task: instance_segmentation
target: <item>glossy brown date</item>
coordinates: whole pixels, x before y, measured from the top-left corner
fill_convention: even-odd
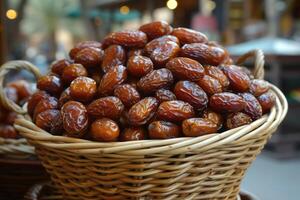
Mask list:
[[[153,97],[146,97],[135,104],[129,109],[128,114],[128,119],[130,124],[134,126],[137,126],[145,124],[153,117],[157,109],[158,105],[158,101]]]
[[[222,115],[209,109],[205,109],[207,110],[204,110],[202,117],[202,118],[211,120],[214,123],[218,126],[218,130],[219,129],[221,128],[223,123],[223,119]]]
[[[274,106],[276,101],[276,97],[274,93],[270,89],[268,92],[264,93],[258,97],[257,98],[262,108],[262,110],[264,114],[270,111],[270,109]]]
[[[252,120],[250,116],[246,114],[241,112],[236,112],[238,113],[233,113],[229,114],[226,118],[226,127],[229,129],[237,128],[238,127],[248,124],[252,122]]]
[[[59,110],[55,109],[48,109],[38,114],[35,122],[37,126],[43,129],[52,133],[52,134],[61,133],[63,132],[63,125],[61,115]]]
[[[208,75],[204,75],[197,83],[208,95],[212,95],[216,93],[219,93],[223,91],[222,86],[218,80]]]
[[[215,94],[210,97],[210,108],[218,112],[224,113],[231,112],[237,112],[241,111],[246,107],[246,103],[243,98],[233,93],[227,92],[222,92],[224,93],[219,93]]]
[[[200,63],[192,59],[184,57],[177,57],[172,59],[166,64],[166,68],[170,70],[174,75],[176,77],[179,79],[184,80],[196,81],[201,79],[203,77],[204,73],[204,69]]]
[[[57,98],[53,97],[46,97],[42,99],[41,99],[37,104],[34,109],[33,120],[35,121],[37,115],[42,112],[49,109],[57,109],[58,107],[58,102]]]
[[[116,87],[114,91],[114,95],[120,99],[125,106],[129,108],[140,100],[140,95],[136,89],[132,86],[128,84],[124,84]]]
[[[83,65],[84,67],[89,68],[96,68],[101,66],[101,62],[103,58],[103,55],[104,53],[102,49],[92,47],[88,47],[79,51],[76,55],[74,59],[75,62]]]
[[[75,45],[75,47],[70,50],[69,55],[71,59],[74,59],[78,52],[83,49],[88,47],[92,47],[100,49],[102,48],[102,44],[100,42],[94,41],[83,41],[85,42],[81,42]]]
[[[124,109],[124,106],[120,99],[116,97],[112,96],[108,96],[106,97],[100,98],[94,101],[88,105],[87,110],[89,115],[95,118],[100,118],[105,117],[113,119],[119,119]]]
[[[228,78],[227,77],[220,68],[214,66],[206,65],[205,67],[204,65],[205,71],[205,73],[210,76],[218,80],[221,85],[222,85],[223,89],[223,90],[227,89],[230,83]]]
[[[156,114],[159,120],[160,119],[166,121],[176,122],[180,122],[186,119],[193,117],[195,115],[193,107],[190,104],[183,101],[178,100],[174,100],[172,101],[166,101],[161,103],[158,108]]]
[[[52,63],[51,67],[51,71],[56,74],[60,76],[61,76],[65,67],[67,67],[67,66],[72,64],[72,61],[71,61],[67,59],[61,59],[63,60],[59,60]]]
[[[129,50],[127,54],[127,58],[130,58],[132,56],[142,56],[144,53],[144,49],[132,49],[130,50]]]
[[[228,65],[230,66],[226,66],[222,67],[222,69],[225,74],[228,78],[230,82],[230,89],[231,89],[237,92],[246,92],[249,90],[250,84],[250,79],[248,75],[237,67],[238,66],[232,65]]]
[[[7,87],[11,87],[15,88],[17,93],[18,99],[20,101],[21,101],[28,98],[33,92],[31,88],[29,83],[27,81],[23,80],[16,80],[18,81],[14,81],[8,84]]]
[[[102,96],[112,95],[115,88],[117,86],[124,82],[127,78],[127,71],[125,67],[121,65],[119,65],[108,71],[102,78],[99,84],[98,91],[99,95]]]
[[[37,105],[40,101],[49,97],[51,97],[44,91],[38,91],[34,93],[29,99],[27,105],[27,109],[28,113],[32,118],[33,116],[34,110]]]
[[[226,53],[222,48],[211,46],[201,43],[194,43],[190,44],[185,44],[182,48],[181,46],[180,55],[184,57],[188,57],[196,60],[202,64],[203,65],[205,64],[217,66],[223,62],[223,61],[226,57]]]
[[[59,95],[63,90],[63,84],[60,78],[56,76],[48,75],[47,75],[39,78],[37,82],[37,88],[41,90],[43,90],[53,95]]]
[[[132,56],[128,59],[127,64],[127,69],[129,73],[129,74],[135,77],[141,77],[145,75],[151,71],[153,70],[153,64],[150,58],[149,58],[145,56]]]
[[[120,132],[120,130],[117,123],[114,121],[110,119],[106,118],[100,118],[102,119],[98,119],[92,123],[90,131],[91,133],[92,138],[97,141],[108,142],[116,141],[118,139]]]
[[[196,84],[196,83],[188,81],[180,81],[175,85],[174,92],[177,98],[178,99],[186,102],[193,106],[196,110],[202,110],[206,108],[208,102],[208,98],[206,94],[201,87]]]
[[[254,120],[259,119],[262,115],[262,108],[259,102],[256,98],[255,96],[254,96],[250,93],[243,93],[239,94],[244,100],[246,104],[246,105],[243,112],[244,112],[252,118],[252,120]]]
[[[202,33],[191,29],[179,27],[180,28],[174,28],[171,34],[172,35],[176,36],[179,40],[182,45],[186,44],[195,43],[205,43],[209,40],[208,39],[206,35]]]
[[[173,123],[164,121],[155,121],[151,123],[148,126],[149,138],[154,139],[162,139],[175,138],[179,136],[180,132],[179,126]]]
[[[146,133],[145,129],[141,127],[132,127],[130,128],[125,128],[121,135],[120,139],[122,140],[120,141],[129,141],[142,140],[146,139],[147,134]]]
[[[268,91],[270,87],[270,85],[267,81],[258,79],[254,79],[252,80],[251,80],[249,92],[253,94],[253,95],[257,97]]]
[[[124,31],[114,32],[105,37],[103,41],[103,45],[104,47],[108,47],[110,45],[115,44],[120,45],[126,47],[135,47],[137,48],[144,47],[147,42],[147,36],[144,32],[140,31],[126,30]]]
[[[172,32],[172,28],[167,22],[163,21],[155,21],[142,25],[139,29],[139,30],[147,34],[148,39],[151,40],[155,38],[170,34]]]
[[[201,118],[189,118],[191,119],[187,119],[182,122],[182,130],[184,135],[188,137],[194,137],[208,134],[215,133],[216,133],[218,129],[218,125],[210,120],[206,118],[207,119]]]
[[[138,89],[145,93],[150,93],[154,92],[159,89],[169,86],[173,83],[173,76],[171,71],[165,68],[160,68],[162,69],[154,70],[146,75],[140,79],[138,83],[137,82]]]
[[[70,94],[70,87],[67,88],[62,92],[58,101],[58,107],[60,108],[67,102],[71,100],[72,100],[72,98]]]
[[[88,74],[86,69],[80,64],[72,64],[64,68],[61,78],[65,84],[69,84],[75,79],[80,76],[87,76]]]
[[[72,98],[72,99],[83,102],[88,102],[92,100],[95,95],[97,91],[96,81],[93,80],[93,79],[86,77],[78,77],[72,81],[70,85],[70,95]]]
[[[126,53],[123,47],[119,45],[112,45],[105,49],[102,63],[101,67],[103,72],[106,73],[111,69],[116,66],[120,65],[124,65],[126,61]]]
[[[88,128],[88,116],[87,111],[85,107],[82,103],[74,101],[67,101],[69,102],[65,103],[61,109],[61,114],[63,123],[63,127],[67,132],[67,136],[72,137],[76,137],[78,138],[83,136]]]
[[[160,103],[166,101],[176,100],[177,99],[175,95],[172,91],[165,89],[160,89],[155,92],[155,97],[159,102]]]

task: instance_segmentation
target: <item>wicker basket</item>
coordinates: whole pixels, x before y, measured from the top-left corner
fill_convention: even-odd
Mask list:
[[[0,75],[0,100],[2,105],[8,109],[14,110],[15,111],[20,114],[25,114],[27,110],[23,108],[13,102],[8,100],[5,96],[4,92],[2,92],[4,89],[4,81],[6,74],[12,70],[20,70],[24,69],[30,71],[37,79],[40,75],[39,69],[30,63],[26,61],[10,61],[12,62],[8,62],[1,66]],[[27,143],[26,139],[22,138],[18,139],[8,139],[0,137],[0,156],[3,157],[15,158],[22,159],[26,159],[31,156],[34,155],[34,148]]]
[[[163,140],[152,140],[104,143],[90,141],[60,136],[54,136],[42,130],[26,119],[20,119],[16,121],[15,126],[20,132],[34,146],[39,157],[50,175],[52,180],[63,195],[65,199],[83,200],[100,199],[173,199],[236,200],[240,187],[240,183],[246,170],[285,117],[288,108],[286,99],[280,90],[272,84],[271,88],[276,94],[276,104],[270,113],[248,125],[220,133],[191,138],[186,137]],[[263,68],[264,64],[263,54],[259,49],[248,53],[239,59],[238,63],[244,62],[247,58],[254,57],[255,61],[254,74],[256,78],[263,78],[264,72]]]
[[[53,185],[49,182],[42,182],[44,183],[39,183],[32,186],[28,191],[24,197],[24,200],[63,200],[63,197]],[[249,192],[240,191],[240,194],[238,195],[237,200],[260,200]]]

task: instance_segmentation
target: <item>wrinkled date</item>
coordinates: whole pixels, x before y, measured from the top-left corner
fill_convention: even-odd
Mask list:
[[[202,78],[197,82],[200,87],[209,95],[213,95],[213,94],[222,92],[222,86],[218,80],[208,75],[204,75],[203,78]]]
[[[269,91],[261,95],[257,98],[262,108],[263,113],[265,113],[269,112],[271,108],[275,105],[276,98],[275,94],[271,91],[269,89]]]
[[[135,104],[129,109],[128,114],[128,119],[130,124],[134,126],[137,126],[145,124],[153,117],[157,109],[158,105],[158,101],[153,97],[146,97]]]
[[[189,58],[183,57],[172,58],[166,65],[166,68],[170,70],[174,75],[176,77],[179,79],[184,80],[196,81],[201,79],[203,77],[204,73],[204,69],[201,64],[194,60]]]
[[[176,100],[177,99],[175,95],[172,91],[165,89],[160,89],[155,92],[155,97],[160,103],[166,101]]]
[[[96,81],[93,80],[93,79],[86,77],[79,77],[77,78],[71,82],[70,89],[70,95],[72,98],[72,99],[83,102],[88,102],[93,99],[97,91]]]
[[[253,79],[252,81],[251,79],[250,87],[249,91],[255,96],[257,97],[268,91],[270,87],[270,85],[267,81],[258,79]]]
[[[210,120],[218,126],[218,130],[219,129],[221,128],[223,123],[223,119],[222,115],[209,109],[207,109],[203,112],[203,116],[201,116],[205,119],[209,119]]]
[[[83,65],[84,67],[89,68],[95,68],[100,66],[103,58],[103,54],[104,54],[102,49],[100,49],[92,47],[88,47],[81,50],[77,53],[74,59],[75,62]]]
[[[175,85],[174,92],[177,98],[178,99],[186,102],[193,106],[194,108],[198,110],[202,110],[205,108],[206,108],[208,102],[208,98],[206,94],[202,89],[202,88],[197,85],[196,83],[188,81],[180,81]]]
[[[45,75],[47,76],[43,76],[38,79],[37,86],[38,89],[43,90],[53,95],[55,95],[60,94],[63,90],[63,86],[62,82],[59,77],[50,75]]]
[[[202,65],[205,64],[217,66],[217,65],[221,64],[226,57],[226,53],[222,48],[211,46],[201,43],[194,43],[190,44],[186,44],[181,48],[180,53],[181,56],[188,57],[196,60],[199,61]]]
[[[155,38],[170,34],[172,32],[172,28],[167,22],[163,21],[156,21],[146,24],[142,25],[139,29],[141,31],[147,34],[148,39],[151,40]]]
[[[72,98],[70,94],[70,87],[67,88],[62,92],[60,97],[58,101],[58,107],[60,108],[67,102],[71,100],[72,100]]]
[[[202,33],[191,29],[179,27],[180,28],[174,28],[174,29],[171,34],[177,37],[179,40],[181,44],[199,43],[206,43],[208,40],[206,35]]]
[[[238,127],[248,124],[252,122],[252,120],[250,116],[246,114],[241,112],[236,112],[238,113],[233,113],[229,114],[226,118],[226,127],[229,129],[237,128]]]
[[[120,131],[117,123],[114,121],[110,119],[106,118],[101,118],[103,119],[99,119],[93,122],[91,126],[91,135],[94,140],[99,141],[110,142],[115,141],[118,139]]]
[[[110,34],[106,37],[104,38],[103,45],[106,47],[113,44],[121,45],[125,47],[137,47],[137,48],[145,46],[147,42],[147,36],[144,32],[140,31],[136,31],[126,30],[128,31],[123,31],[115,32]]]
[[[78,52],[83,49],[88,47],[92,47],[100,49],[102,48],[102,44],[96,41],[83,41],[85,42],[81,42],[75,45],[75,47],[70,50],[69,55],[71,59],[74,59]]]
[[[99,84],[98,91],[98,93],[102,96],[112,95],[115,88],[117,86],[124,82],[127,78],[127,72],[125,67],[121,65],[115,67],[106,73],[102,78]]]
[[[125,128],[121,135],[121,141],[129,141],[142,140],[146,139],[147,136],[146,131],[144,128],[140,127],[132,127],[130,128]]]
[[[222,85],[223,89],[223,90],[227,89],[230,83],[228,78],[227,77],[223,72],[222,70],[217,67],[212,66],[208,65],[207,65],[203,67],[205,68],[205,73],[210,76],[218,80],[221,85]]]
[[[208,119],[198,118],[191,118],[183,121],[182,126],[182,130],[184,135],[190,137],[194,137],[217,132],[218,128],[217,124]]]
[[[87,111],[85,107],[82,103],[74,101],[70,101],[66,103],[65,103],[61,109],[61,113],[63,124],[63,128],[67,131],[67,135],[71,137],[79,137],[83,136],[88,128],[88,115]]]
[[[72,64],[64,68],[63,72],[61,77],[63,81],[65,84],[69,84],[75,79],[80,76],[87,76],[88,74],[86,69],[80,64]]]
[[[130,74],[131,75],[135,77],[141,77],[145,75],[151,71],[153,70],[153,64],[150,58],[143,56],[133,56],[129,58],[127,62],[127,69]]]
[[[180,133],[180,128],[175,124],[170,122],[162,121],[155,121],[151,123],[150,123],[148,127],[149,135],[150,138],[153,139],[165,139],[178,137]]]
[[[126,107],[130,107],[136,103],[140,100],[140,95],[136,89],[132,86],[128,84],[124,84],[116,87],[114,91],[114,95],[119,98]]]
[[[140,79],[138,83],[137,82],[138,89],[145,93],[150,93],[154,92],[159,89],[169,86],[173,83],[173,76],[171,71],[165,68],[160,69],[156,70],[155,70],[149,73]]]
[[[219,93],[215,94],[210,97],[210,105],[211,109],[215,110],[215,111],[224,113],[229,112],[238,112],[243,110],[246,106],[246,104],[243,98],[233,93],[227,92],[222,92],[224,93]]]
[[[161,103],[158,108],[157,113],[156,113],[158,118],[162,120],[174,122],[180,122],[186,119],[193,117],[195,115],[193,107],[190,104],[183,101],[178,100],[174,100],[172,101],[166,101]]]
[[[245,92],[249,90],[250,84],[250,79],[248,75],[237,67],[233,65],[229,65],[231,66],[226,66],[222,67],[223,72],[225,73],[228,78],[230,82],[230,88],[235,91],[240,92]]]
[[[38,114],[36,118],[36,125],[41,128],[52,133],[53,134],[62,133],[63,131],[63,125],[61,115],[59,110],[55,109],[48,109]]]
[[[103,72],[107,73],[109,70],[116,66],[120,65],[124,65],[126,60],[126,53],[123,47],[119,45],[112,45],[105,49],[102,63],[101,67],[102,67]]]
[[[35,108],[39,102],[50,97],[45,91],[38,91],[34,93],[29,99],[27,105],[27,110],[30,116],[33,117],[33,115]]]
[[[33,120],[35,121],[37,115],[42,112],[49,109],[57,109],[58,107],[58,102],[57,98],[53,97],[44,97],[46,98],[42,98],[37,104],[34,109]]]
[[[252,94],[248,93],[243,93],[239,94],[244,100],[246,104],[245,109],[244,107],[244,112],[249,115],[252,119],[253,120],[259,119],[262,115],[262,108],[259,102]]]
[[[109,97],[104,97],[93,101],[93,102],[88,105],[87,110],[88,114],[93,117],[96,118],[100,118],[105,117],[113,119],[119,119],[124,109],[124,106],[120,99],[116,97],[112,96],[107,96]]]
[[[56,74],[60,76],[61,76],[65,67],[67,67],[67,66],[72,64],[72,61],[70,61],[66,59],[61,59],[63,60],[59,60],[52,63],[51,67],[51,71]]]

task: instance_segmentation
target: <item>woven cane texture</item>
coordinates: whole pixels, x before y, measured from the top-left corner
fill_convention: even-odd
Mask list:
[[[63,195],[65,199],[78,200],[107,199],[173,199],[226,200],[236,200],[240,188],[240,183],[247,169],[281,122],[287,113],[287,101],[279,89],[272,85],[271,88],[277,96],[276,103],[270,113],[250,124],[221,133],[208,135],[192,138],[178,138],[163,140],[150,140],[123,142],[103,143],[52,135],[42,130],[26,119],[20,119],[16,121],[15,126],[30,143],[36,147],[36,152],[50,175],[52,180]],[[253,51],[251,55],[254,55],[256,60],[264,59],[261,52]],[[257,77],[263,78],[263,70],[257,70],[258,66],[263,67],[263,65],[256,65]]]
[[[32,73],[37,79],[40,75],[38,68],[26,61],[16,60],[18,61],[11,61],[4,64],[0,67],[0,97],[1,105],[5,106],[7,109],[15,111],[17,113],[21,114],[25,114],[26,112],[25,106],[21,107],[7,98],[4,92],[4,81],[6,76],[10,71],[15,70],[26,70]],[[10,157],[14,158],[18,158],[22,159],[27,158],[35,154],[34,152],[34,148],[27,143],[26,139],[23,138],[19,139],[8,139],[0,137],[0,156]]]

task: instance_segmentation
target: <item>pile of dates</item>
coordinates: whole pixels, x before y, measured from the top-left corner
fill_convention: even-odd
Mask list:
[[[8,99],[20,105],[24,104],[24,103],[32,93],[32,88],[29,83],[24,80],[17,80],[19,81],[14,81],[10,83],[5,87],[4,91]],[[13,126],[13,124],[18,115],[16,113],[5,108],[0,101],[0,137],[4,138],[15,139],[19,138],[20,136]]]
[[[172,28],[167,22],[157,21],[143,25],[137,30],[115,32],[107,35],[101,43],[96,41],[89,41],[78,43],[69,53],[70,58],[56,61],[51,67],[51,72],[47,75],[40,78],[37,83],[38,91],[28,100],[28,111],[37,126],[53,134],[105,142],[114,141],[125,141],[149,139],[164,139],[178,137],[191,137],[220,132],[250,123],[269,111],[275,102],[275,95],[269,90],[270,86],[267,81],[255,79],[249,70],[244,67],[234,65],[226,49],[214,42],[209,41],[203,33],[185,28]]]

